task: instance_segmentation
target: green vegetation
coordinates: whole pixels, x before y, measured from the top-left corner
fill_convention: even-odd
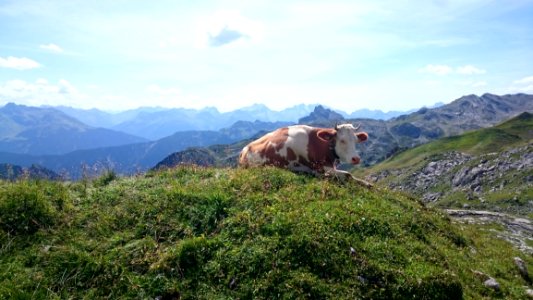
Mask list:
[[[0,299],[117,298],[146,299],[162,298],[201,299],[392,299],[525,298],[525,283],[513,263],[513,256],[520,256],[531,266],[533,257],[522,255],[505,242],[494,238],[491,232],[468,226],[456,226],[440,211],[427,208],[411,198],[386,190],[367,190],[357,185],[299,175],[277,169],[226,169],[182,167],[176,169],[154,172],[143,176],[120,178],[111,172],[98,179],[69,183],[23,181],[17,182],[0,182]],[[501,287],[499,291],[487,288],[475,270],[496,278]]]
[[[407,150],[368,170],[367,172],[375,172],[387,169],[399,169],[407,167],[411,167],[422,162],[429,157],[452,151],[458,151],[474,155],[498,152],[530,142],[533,137],[533,115],[529,113],[523,113],[517,117],[494,127],[472,131],[461,135],[448,137]]]
[[[531,186],[532,174],[527,158],[531,154],[533,135],[533,114],[523,113],[518,116],[494,127],[472,131],[461,135],[445,138],[407,150],[381,163],[366,169],[355,171],[359,177],[374,176],[379,179],[379,184],[388,186],[406,191],[431,203],[430,205],[442,208],[464,208],[488,210],[509,213],[514,215],[527,216],[533,213],[531,202],[533,194]]]

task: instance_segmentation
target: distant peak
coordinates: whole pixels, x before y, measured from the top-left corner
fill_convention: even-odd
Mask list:
[[[16,103],[10,102],[6,104],[5,104],[4,108],[9,108],[7,109],[12,108],[18,107],[22,107],[25,105],[17,105]]]
[[[301,124],[308,124],[318,122],[323,122],[340,120],[344,120],[344,117],[340,114],[330,109],[325,108],[321,105],[317,105],[312,113],[308,116],[300,119],[299,122]]]

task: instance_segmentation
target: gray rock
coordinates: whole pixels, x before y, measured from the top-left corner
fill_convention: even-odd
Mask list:
[[[428,193],[424,194],[422,198],[424,202],[434,202],[438,200],[442,194],[438,192],[434,193]]]
[[[491,277],[485,281],[484,281],[483,285],[487,287],[496,290],[494,291],[498,291],[500,290],[500,286],[499,283],[493,278]]]
[[[517,267],[518,268],[521,275],[528,283],[531,283],[531,279],[529,275],[526,263],[519,257],[514,257],[514,262]]]
[[[465,166],[466,167],[461,168],[461,170],[453,177],[452,182],[453,186],[456,187],[464,185],[469,182],[469,175],[468,177],[469,172],[469,168]]]

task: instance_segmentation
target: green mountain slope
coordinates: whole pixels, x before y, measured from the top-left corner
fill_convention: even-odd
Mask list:
[[[401,168],[414,165],[430,156],[450,151],[459,151],[474,155],[485,154],[493,152],[498,152],[514,146],[527,144],[533,137],[533,114],[525,112],[510,120],[496,126],[473,131],[460,135],[448,137],[407,150],[394,156],[380,164],[369,169],[373,171],[384,169],[397,168]]]
[[[529,274],[521,275],[513,260],[518,255],[530,269],[533,259],[518,252],[505,242],[494,238],[491,231],[480,231],[470,226],[455,226],[443,213],[425,207],[417,201],[394,192],[364,189],[358,186],[300,175],[277,169],[225,169],[181,167],[135,177],[117,178],[112,172],[91,182],[83,181],[68,184],[37,182],[0,183],[0,298],[37,299],[75,298],[106,299],[352,299],[469,299],[492,298],[520,299],[526,296]],[[491,278],[497,281],[499,288],[488,287]]]
[[[487,209],[525,215],[533,212],[533,206],[530,202],[533,197],[532,191],[533,177],[533,114],[523,113],[518,116],[494,127],[472,131],[461,135],[445,138],[407,150],[381,163],[361,172],[372,179],[396,189],[406,191],[422,197],[428,202],[433,202],[442,207],[458,208],[462,207]]]

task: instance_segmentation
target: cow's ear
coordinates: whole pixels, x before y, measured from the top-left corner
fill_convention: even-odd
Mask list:
[[[318,138],[325,141],[329,141],[333,139],[335,137],[335,133],[334,131],[326,130],[322,129],[324,130],[319,130],[317,134]]]
[[[365,132],[359,132],[354,134],[356,135],[356,136],[358,140],[358,142],[363,142],[367,140],[368,138],[368,134]]]

